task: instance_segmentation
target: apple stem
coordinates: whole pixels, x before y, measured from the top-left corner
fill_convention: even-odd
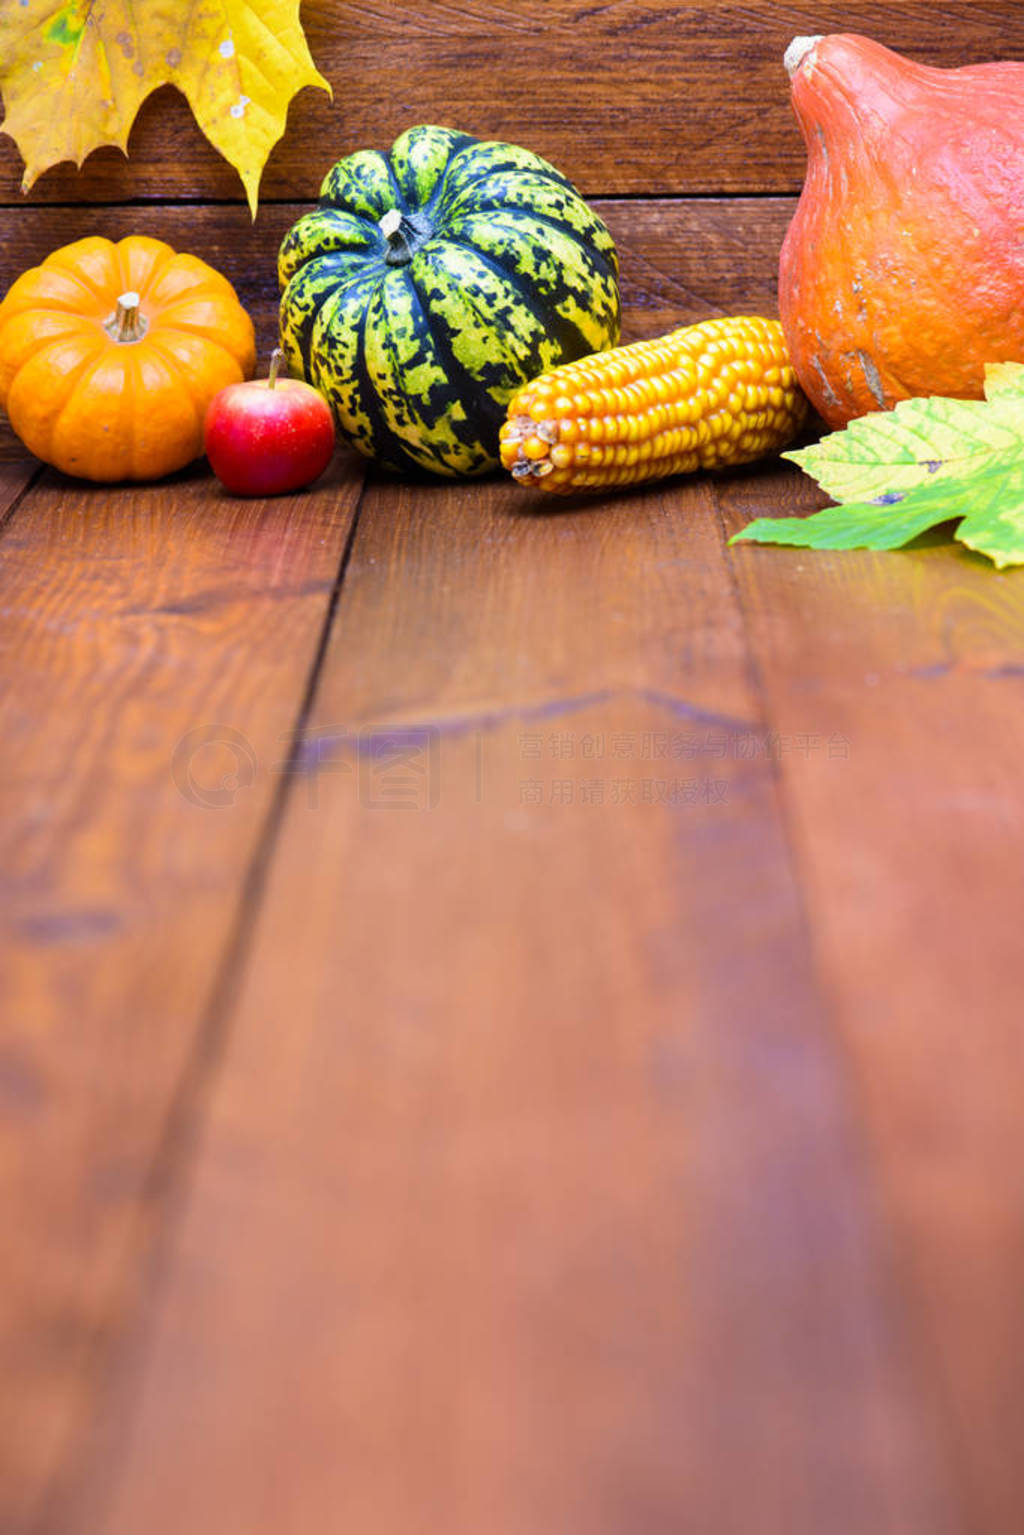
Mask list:
[[[275,387],[278,376],[284,362],[284,354],[282,348],[275,348],[271,355],[268,380],[268,386],[271,390]]]

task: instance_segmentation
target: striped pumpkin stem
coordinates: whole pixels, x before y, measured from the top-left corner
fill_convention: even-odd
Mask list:
[[[392,207],[378,221],[378,226],[387,243],[384,259],[388,265],[406,265],[419,249],[434,233],[433,223],[425,213],[414,211],[403,212]]]

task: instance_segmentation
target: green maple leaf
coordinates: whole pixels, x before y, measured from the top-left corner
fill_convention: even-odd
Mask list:
[[[1024,564],[1024,364],[999,363],[986,368],[985,401],[968,401],[938,397],[903,401],[892,410],[862,417],[816,444],[784,455],[804,468],[834,500],[840,503],[805,518],[763,518],[754,520],[731,540],[831,549],[891,549],[901,547],[923,531],[956,521],[955,538],[1001,567]]]
[[[0,0],[0,82],[6,113],[1,130],[14,138],[25,162],[24,191],[44,169],[61,161],[81,162],[96,147],[112,144],[124,149],[140,103],[159,85],[170,82],[183,91],[207,140],[238,170],[254,215],[259,179],[270,150],[284,131],[289,100],[303,85],[330,87],[315,69],[299,20],[298,0],[95,0]]]

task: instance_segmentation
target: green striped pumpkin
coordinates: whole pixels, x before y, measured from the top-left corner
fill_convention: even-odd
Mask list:
[[[620,315],[617,252],[605,226],[556,168],[525,149],[436,126],[417,126],[402,135],[387,154],[360,150],[336,164],[324,181],[318,206],[300,218],[283,241],[279,257],[281,342],[290,372],[318,387],[332,406],[340,435],[369,456],[397,471],[424,470],[453,477],[483,473],[498,463],[498,431],[513,390],[550,367],[618,343]]]

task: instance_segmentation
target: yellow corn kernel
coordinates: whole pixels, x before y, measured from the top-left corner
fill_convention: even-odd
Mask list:
[[[796,382],[778,321],[743,315],[700,322],[656,338],[620,346],[553,369],[516,391],[500,434],[500,462],[521,483],[555,492],[606,488],[710,468],[738,465],[780,451],[798,434],[809,408]]]

